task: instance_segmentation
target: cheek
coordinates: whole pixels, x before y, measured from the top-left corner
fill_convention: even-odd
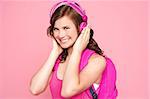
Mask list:
[[[77,42],[76,41],[78,37],[78,35],[77,34],[73,34],[72,37],[73,42]]]
[[[55,33],[52,35],[56,38],[59,36],[57,35],[59,34]]]
[[[58,43],[59,41],[58,36],[59,35],[55,34],[53,36]]]
[[[76,30],[72,30],[71,32],[70,30],[71,36],[74,40],[75,39],[78,37],[78,34]]]
[[[75,39],[79,38],[78,37],[78,34],[74,35]]]

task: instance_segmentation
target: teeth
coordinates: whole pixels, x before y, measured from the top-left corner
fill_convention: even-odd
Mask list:
[[[68,41],[70,39],[64,39],[66,40],[61,40],[62,43],[63,41],[63,43]]]

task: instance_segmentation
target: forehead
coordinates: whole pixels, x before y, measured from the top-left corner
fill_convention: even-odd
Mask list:
[[[53,26],[58,27],[67,26],[65,25],[70,26],[74,26],[74,24],[70,17],[66,16],[64,16],[55,21],[55,25]]]

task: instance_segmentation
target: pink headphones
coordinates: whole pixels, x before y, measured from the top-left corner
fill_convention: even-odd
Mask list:
[[[67,5],[73,8],[76,12],[80,14],[83,20],[83,21],[80,25],[80,31],[82,31],[85,26],[86,28],[87,23],[87,19],[88,19],[86,15],[85,10],[84,10],[79,6],[76,4],[75,5],[76,2],[69,0],[64,0],[58,3],[53,6],[50,12],[50,17],[51,17],[57,8],[63,5]]]

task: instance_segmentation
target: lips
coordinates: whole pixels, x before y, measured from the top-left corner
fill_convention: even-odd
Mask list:
[[[68,41],[69,39],[70,38],[67,38],[59,40],[64,43]]]

